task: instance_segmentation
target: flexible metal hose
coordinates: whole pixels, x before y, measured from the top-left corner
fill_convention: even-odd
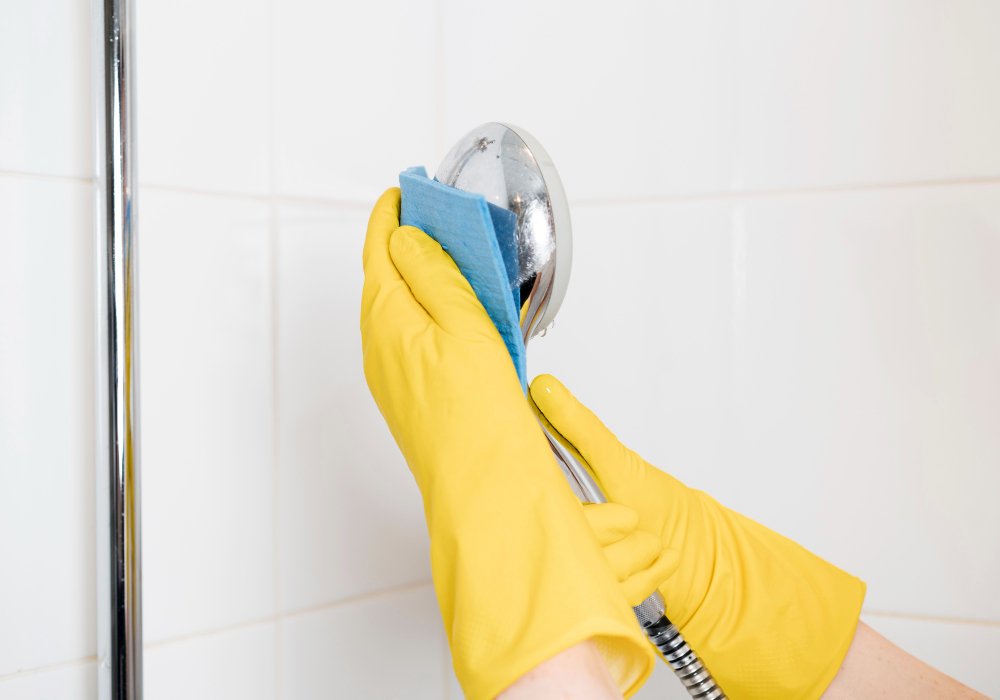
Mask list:
[[[650,640],[658,650],[692,697],[701,700],[725,700],[727,696],[717,684],[708,669],[687,643],[678,629],[667,617],[664,612],[664,602],[658,591],[633,609],[637,618]]]

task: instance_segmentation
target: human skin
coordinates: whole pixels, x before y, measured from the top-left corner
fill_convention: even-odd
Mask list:
[[[823,700],[877,700],[881,698],[907,698],[911,700],[988,700],[985,696],[937,670],[894,645],[864,623],[859,622],[853,641],[837,675],[823,695]],[[565,650],[534,668],[516,681],[498,696],[502,700],[537,700],[556,698],[579,700],[606,700],[622,698],[593,642],[587,641]]]
[[[563,651],[540,664],[521,677],[499,695],[498,700],[538,700],[547,699],[602,700],[622,697],[594,643],[588,640]]]
[[[824,700],[843,700],[891,698],[909,698],[916,700],[939,698],[970,700],[987,697],[957,681],[897,647],[861,621],[858,626],[853,642],[838,673],[824,695]]]

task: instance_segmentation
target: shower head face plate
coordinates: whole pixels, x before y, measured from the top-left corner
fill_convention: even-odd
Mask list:
[[[441,183],[468,192],[482,195],[489,203],[512,213],[515,217],[514,246],[517,252],[518,271],[514,286],[520,288],[521,310],[521,332],[526,342],[550,326],[564,298],[569,279],[572,255],[572,238],[568,204],[559,176],[548,154],[532,136],[518,127],[495,122],[481,125],[459,140],[443,160],[434,178]]]

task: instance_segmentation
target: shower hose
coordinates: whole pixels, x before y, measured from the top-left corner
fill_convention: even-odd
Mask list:
[[[725,700],[726,696],[717,684],[707,668],[687,643],[677,628],[666,616],[664,602],[659,592],[655,592],[633,610],[640,624],[650,640],[661,654],[692,697],[701,700]]]
[[[725,700],[727,696],[713,678],[709,670],[687,643],[678,629],[665,615],[665,601],[657,590],[639,605],[633,607],[637,620],[650,640],[666,661],[692,698],[700,700]],[[588,471],[543,425],[543,429],[558,463],[576,495],[584,502],[603,503],[608,501]]]

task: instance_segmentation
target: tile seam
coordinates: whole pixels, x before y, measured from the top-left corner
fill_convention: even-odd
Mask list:
[[[165,638],[149,642],[144,642],[144,650],[149,651],[172,646],[190,641],[215,637],[225,634],[274,624],[280,616],[272,614],[216,627]]]
[[[15,180],[22,179],[36,181],[45,181],[66,183],[91,184],[95,182],[96,178],[92,176],[82,176],[44,173],[37,173],[28,171],[8,170],[0,170],[0,178]]]
[[[141,185],[144,192],[154,192],[241,201],[247,201],[263,203],[273,203],[277,205],[306,206],[330,208],[367,209],[372,203],[368,201],[306,196],[226,191],[220,190],[206,190],[178,186],[149,183]]]
[[[751,190],[713,191],[687,194],[622,197],[570,198],[570,206],[590,209],[632,206],[722,202],[846,194],[988,186],[1000,185],[1000,176],[993,177],[903,181],[879,183]],[[366,210],[372,203],[368,200],[297,195],[287,195],[207,190],[151,183],[142,183],[143,191],[181,194],[277,204]],[[93,180],[86,178],[57,178],[18,173],[7,173],[0,171],[0,177],[50,179],[87,183]]]
[[[916,613],[899,612],[880,610],[862,609],[862,617],[869,616],[890,619],[895,619],[942,624],[953,624],[973,627],[994,628],[1000,628],[1000,620],[970,618],[955,616],[931,615]]]
[[[826,195],[849,194],[872,192],[954,188],[970,186],[986,186],[1000,184],[1000,175],[979,177],[901,181],[870,183],[824,185],[805,187],[769,188],[723,191],[708,191],[699,193],[629,197],[620,197],[570,198],[570,205],[588,208],[611,207],[627,205],[640,205],[722,201]]]
[[[276,700],[283,698],[283,647],[280,620],[282,593],[282,565],[280,479],[281,471],[280,410],[280,360],[279,233],[278,211],[280,204],[276,197],[278,179],[277,154],[276,80],[275,49],[275,0],[267,0],[268,25],[267,36],[267,74],[265,84],[267,92],[267,119],[269,250],[270,317],[271,330],[272,454],[272,581],[273,593],[272,606],[274,682],[273,693]]]
[[[445,130],[446,88],[446,73],[444,51],[444,15],[443,0],[432,0],[432,14],[434,37],[434,52],[433,56],[435,81],[434,88],[435,112],[435,119],[433,139],[435,148],[440,157],[443,157],[445,146],[444,140]]]
[[[349,606],[358,603],[368,602],[396,594],[419,590],[432,586],[432,581],[428,579],[421,580],[405,583],[387,588],[370,591],[320,604],[285,611],[280,614],[281,619],[298,617],[314,613],[324,612]]]
[[[305,615],[333,610],[359,603],[368,602],[396,594],[419,590],[430,587],[432,583],[428,578],[379,590],[367,592],[315,605],[257,617],[221,626],[165,638],[145,643],[144,648],[148,650],[155,649],[201,638],[214,636],[257,626],[280,623],[286,619],[300,617]]]
[[[28,677],[67,668],[71,668],[97,662],[97,655],[90,656],[55,662],[48,664],[20,669],[13,672],[0,675],[0,684],[17,678]]]

